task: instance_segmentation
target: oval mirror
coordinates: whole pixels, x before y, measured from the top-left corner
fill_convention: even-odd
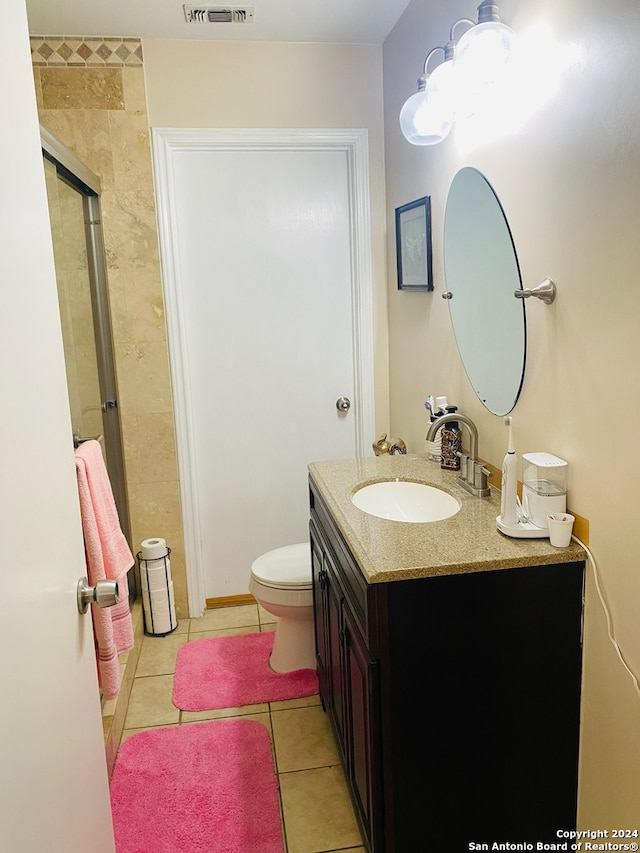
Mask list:
[[[468,377],[477,395],[488,410],[497,415],[507,415],[517,403],[524,375],[526,348],[526,327],[524,301],[514,297],[514,291],[523,288],[514,244],[505,214],[495,191],[481,172],[471,167],[463,167],[454,177],[447,197],[444,226],[444,261],[450,313],[459,352]]]

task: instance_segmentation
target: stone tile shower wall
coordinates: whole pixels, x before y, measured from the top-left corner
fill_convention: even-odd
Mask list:
[[[188,616],[184,552],[170,372],[159,257],[141,42],[137,39],[31,36],[31,49],[40,122],[101,178],[102,208],[110,304],[134,553],[143,539],[157,535],[165,537],[172,550],[172,570],[178,618]]]

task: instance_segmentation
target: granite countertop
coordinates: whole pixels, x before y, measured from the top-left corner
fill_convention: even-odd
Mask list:
[[[316,462],[309,465],[310,476],[344,537],[366,580],[370,583],[527,566],[581,561],[587,557],[584,549],[573,542],[566,548],[552,547],[547,539],[513,539],[498,532],[495,519],[500,514],[500,492],[493,488],[489,497],[481,498],[471,495],[457,484],[458,472],[442,470],[439,464],[417,455],[384,456]],[[386,520],[366,514],[351,503],[350,497],[358,488],[370,483],[395,478],[423,483],[443,489],[459,501],[462,507],[456,515],[441,521],[425,523],[411,523]]]

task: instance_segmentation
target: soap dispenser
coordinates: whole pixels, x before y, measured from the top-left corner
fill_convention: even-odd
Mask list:
[[[441,440],[441,468],[451,470],[460,470],[461,431],[459,425],[455,419],[456,406],[446,406],[446,413],[452,415],[452,421],[446,421],[442,429]]]

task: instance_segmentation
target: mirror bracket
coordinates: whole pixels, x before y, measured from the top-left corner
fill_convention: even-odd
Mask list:
[[[543,282],[534,288],[530,289],[520,289],[514,291],[514,297],[521,299],[525,299],[531,297],[535,297],[542,300],[546,304],[552,304],[556,296],[556,286],[552,279],[546,278]]]

